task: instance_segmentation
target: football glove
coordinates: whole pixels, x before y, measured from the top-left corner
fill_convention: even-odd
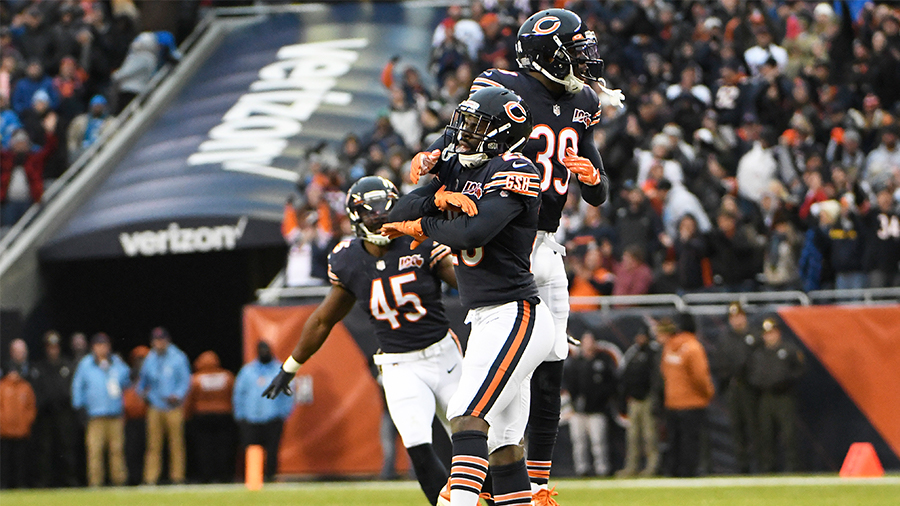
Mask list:
[[[593,186],[601,183],[601,177],[599,172],[589,159],[583,157],[577,156],[573,148],[567,146],[566,151],[566,155],[563,159],[563,164],[568,170],[577,175],[580,182]]]
[[[293,394],[290,385],[296,373],[290,373],[286,371],[282,367],[279,372],[267,387],[262,394],[262,396],[270,399],[274,399],[282,392],[289,396]]]
[[[425,151],[417,153],[411,161],[410,176],[410,181],[414,184],[418,184],[419,178],[423,175],[429,173],[437,162],[440,156],[440,149],[436,149],[430,152]]]
[[[394,239],[406,235],[412,236],[414,240],[410,246],[410,250],[414,249],[423,241],[428,238],[423,233],[421,222],[421,217],[413,221],[392,222],[382,225],[381,233],[391,239]]]
[[[476,204],[467,196],[461,193],[455,192],[449,192],[445,191],[446,185],[444,185],[435,193],[434,200],[435,205],[442,211],[450,211],[463,212],[469,216],[475,216],[478,212]]]

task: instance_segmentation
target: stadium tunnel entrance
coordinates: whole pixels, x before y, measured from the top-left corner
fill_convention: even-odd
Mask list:
[[[43,307],[46,322],[65,336],[77,331],[85,332],[88,336],[101,331],[110,335],[114,350],[126,359],[131,349],[138,345],[149,345],[149,331],[160,324],[171,332],[173,342],[193,360],[203,351],[212,350],[218,354],[225,368],[236,372],[243,363],[242,350],[242,307],[255,299],[255,290],[269,282],[284,265],[286,250],[283,246],[254,249],[134,258],[113,258],[43,262],[41,268],[46,295]]]

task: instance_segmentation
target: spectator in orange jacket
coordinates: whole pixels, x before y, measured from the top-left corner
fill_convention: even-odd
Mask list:
[[[137,391],[137,383],[141,367],[144,359],[150,351],[150,347],[143,345],[138,345],[131,350],[128,362],[131,372],[132,384],[123,391],[123,406],[125,414],[125,452],[126,466],[128,470],[128,485],[139,485],[142,479],[146,441],[146,422],[147,406],[146,402]]]
[[[196,465],[200,480],[204,483],[232,481],[235,469],[234,427],[232,397],[235,375],[221,366],[219,356],[213,351],[206,351],[199,355],[193,364],[195,372],[191,376],[190,389],[185,400],[185,418],[189,420],[189,431],[192,450],[191,455]]]
[[[694,323],[690,314],[683,314],[678,331],[671,321],[663,320],[656,327],[657,339],[663,346],[660,366],[664,384],[664,404],[666,412],[666,425],[669,444],[669,471],[672,476],[696,476],[698,472],[702,432],[706,430],[706,409],[715,393],[705,350],[694,334]]]
[[[28,486],[28,472],[29,462],[33,458],[29,450],[29,440],[31,429],[37,413],[35,394],[29,382],[24,379],[17,371],[11,370],[0,382],[0,446],[3,450],[0,455],[0,488],[23,488]]]

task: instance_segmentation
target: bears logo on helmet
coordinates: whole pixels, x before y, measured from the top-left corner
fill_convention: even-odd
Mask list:
[[[549,79],[564,86],[568,92],[575,93],[581,90],[585,80],[597,81],[601,79],[604,63],[600,58],[596,35],[591,31],[586,29],[578,15],[566,9],[546,9],[531,16],[523,23],[518,32],[516,45],[517,61],[521,67],[541,73]]]

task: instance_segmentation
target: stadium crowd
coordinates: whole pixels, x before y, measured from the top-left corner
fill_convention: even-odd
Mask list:
[[[557,237],[567,245],[571,295],[592,295],[876,287],[897,286],[900,255],[900,150],[898,146],[900,102],[894,82],[900,75],[900,12],[887,3],[841,2],[830,3],[757,1],[683,2],[644,0],[637,2],[566,2],[598,35],[607,83],[625,92],[625,108],[613,107],[602,92],[603,116],[594,134],[613,186],[612,198],[599,209],[585,205],[573,190]],[[449,6],[446,18],[435,28],[427,76],[420,70],[427,62],[404,62],[395,56],[384,68],[382,81],[389,90],[389,102],[370,130],[349,133],[341,146],[316,145],[301,168],[303,197],[295,204],[309,233],[290,236],[295,252],[307,248],[301,285],[323,279],[324,259],[331,243],[349,231],[341,218],[344,190],[360,176],[376,174],[389,178],[405,192],[413,187],[407,177],[410,158],[439,135],[455,105],[465,98],[474,75],[490,67],[514,70],[516,29],[529,14],[551,2],[487,2]],[[575,310],[590,310],[596,305],[575,303]]]
[[[132,0],[111,2],[70,0],[55,2],[30,1],[0,2],[0,51],[0,134],[3,154],[0,199],[2,206],[2,227],[6,229],[16,222],[32,204],[40,202],[45,188],[62,173],[109,128],[112,116],[120,113],[131,100],[147,88],[155,72],[167,62],[180,59],[173,34],[167,31],[140,31],[140,11]]]

